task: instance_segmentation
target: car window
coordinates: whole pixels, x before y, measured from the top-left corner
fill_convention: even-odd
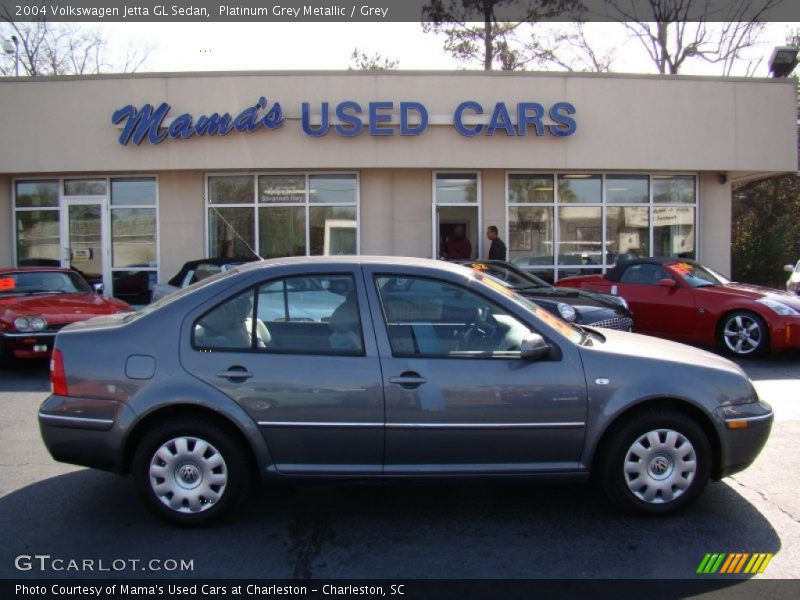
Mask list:
[[[23,294],[28,293],[87,293],[92,291],[91,287],[78,275],[74,273],[61,271],[33,271],[13,273],[0,276],[0,294],[7,293]]]
[[[671,265],[671,269],[676,272],[690,287],[703,287],[717,285],[725,285],[731,282],[721,275],[710,269],[696,264],[681,262],[683,263],[675,263]]]
[[[657,285],[661,279],[673,279],[661,266],[653,264],[636,264],[628,267],[625,271],[620,280],[622,283],[646,285]]]
[[[295,276],[272,281],[260,286],[257,291],[257,313],[256,326],[265,330],[268,339],[262,350],[269,352],[288,352],[293,353],[362,355],[364,351],[362,329],[354,279],[351,275],[337,275]]]
[[[223,350],[249,350],[254,346],[253,328],[254,292],[252,289],[225,301],[208,312],[195,323],[193,330],[193,338],[194,346],[202,351]],[[262,339],[254,343],[264,343]]]
[[[464,288],[442,281],[424,278],[385,276],[378,276],[376,280],[391,346],[394,356],[415,356],[461,358],[484,357],[518,357],[522,339],[529,332],[529,328],[502,309],[480,296]]]

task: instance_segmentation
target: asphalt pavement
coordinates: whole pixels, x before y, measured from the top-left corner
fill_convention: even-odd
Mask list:
[[[796,451],[800,436],[800,352],[757,360],[741,361],[763,399],[772,404],[777,415],[771,438],[756,462],[748,470],[709,486],[699,501],[686,512],[671,518],[632,518],[621,514],[590,486],[496,482],[471,482],[284,484],[258,487],[233,519],[211,529],[179,530],[152,518],[139,503],[129,478],[53,462],[39,438],[36,411],[48,392],[47,364],[21,364],[0,373],[0,520],[4,541],[0,546],[0,578],[96,577],[313,578],[692,578],[706,552],[763,552],[776,554],[761,578],[800,578],[800,477]],[[69,571],[70,561],[92,560],[95,571]],[[46,555],[27,570],[24,556]],[[164,570],[191,561],[191,572]],[[123,566],[122,570],[98,571],[98,567]]]

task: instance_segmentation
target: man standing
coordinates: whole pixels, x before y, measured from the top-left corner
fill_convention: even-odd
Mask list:
[[[488,255],[488,260],[500,260],[504,261],[507,260],[507,251],[506,246],[503,241],[499,238],[497,226],[492,225],[487,228],[486,234],[491,243]]]
[[[443,257],[450,260],[457,259],[464,259],[468,260],[472,258],[472,247],[470,241],[466,238],[466,234],[464,226],[459,224],[454,227],[452,236],[447,239],[442,253]]]

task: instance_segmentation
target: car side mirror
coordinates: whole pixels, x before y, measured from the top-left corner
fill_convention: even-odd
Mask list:
[[[520,353],[521,358],[525,360],[538,360],[548,355],[550,351],[550,347],[549,345],[540,334],[531,332],[523,337],[521,342]]]
[[[676,288],[677,286],[676,282],[672,279],[666,278],[659,280],[657,285],[660,287],[671,288]]]
[[[95,293],[99,295],[103,295],[104,288],[103,283],[94,283],[92,287],[93,287]]]
[[[788,273],[793,273],[794,270],[794,266],[792,265],[785,265],[784,267],[784,271]]]

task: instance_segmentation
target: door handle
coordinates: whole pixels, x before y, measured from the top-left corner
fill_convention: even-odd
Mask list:
[[[427,382],[427,378],[421,377],[417,372],[405,372],[398,376],[390,377],[389,380],[390,383],[399,385],[405,388],[415,388]]]
[[[217,377],[228,379],[236,379],[245,380],[249,378],[253,377],[253,373],[250,372],[245,368],[241,366],[230,366],[227,371],[218,372]]]

